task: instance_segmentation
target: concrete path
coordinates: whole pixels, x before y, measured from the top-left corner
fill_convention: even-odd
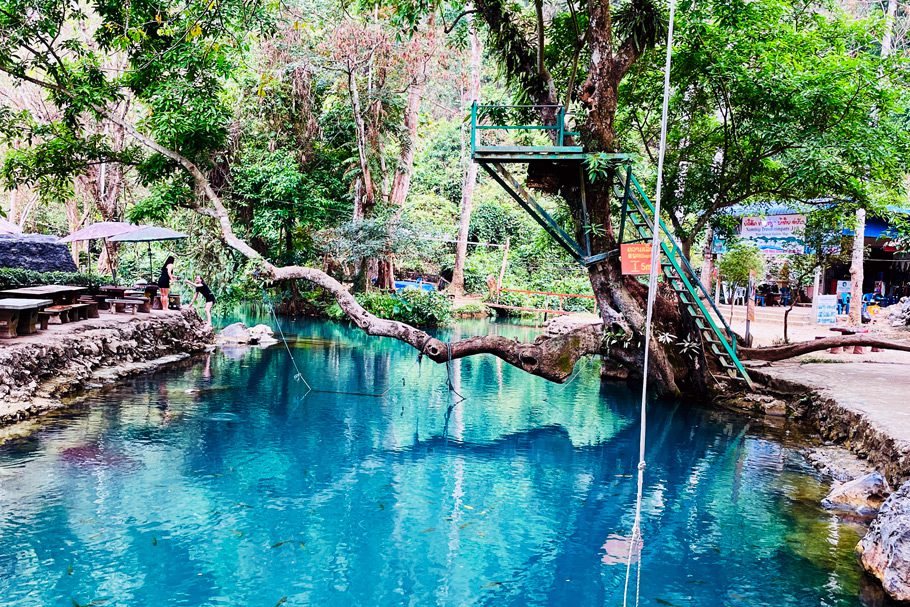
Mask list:
[[[808,355],[802,360],[782,361],[758,370],[762,374],[809,388],[820,396],[834,401],[844,408],[862,415],[876,428],[896,440],[906,442],[910,447],[910,353],[894,352],[859,356],[840,354],[840,361],[830,354],[823,357]],[[848,355],[855,361],[843,362]],[[871,357],[879,357],[879,361],[871,362]]]
[[[0,352],[6,347],[11,347],[23,344],[53,344],[63,336],[87,330],[107,327],[129,322],[135,322],[163,317],[167,315],[179,315],[179,311],[170,310],[165,312],[160,310],[153,310],[148,313],[131,314],[127,313],[112,313],[108,311],[100,311],[98,319],[91,319],[61,324],[53,323],[48,325],[48,329],[40,330],[33,334],[6,339],[0,339]],[[185,310],[190,306],[183,305]]]

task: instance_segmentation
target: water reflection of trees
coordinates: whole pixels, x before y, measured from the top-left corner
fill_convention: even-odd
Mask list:
[[[510,605],[545,604],[601,605],[617,599],[624,570],[604,565],[602,547],[607,536],[629,534],[638,438],[636,396],[621,388],[597,388],[596,370],[590,369],[564,387],[524,375],[488,356],[454,362],[456,388],[468,398],[454,410],[447,437],[442,432],[449,399],[443,368],[432,363],[413,368],[413,353],[394,341],[366,339],[342,325],[304,322],[292,326],[292,352],[312,385],[340,392],[390,391],[381,399],[341,393],[307,393],[283,348],[253,349],[237,360],[214,354],[207,375],[204,364],[135,382],[29,443],[23,469],[51,481],[2,485],[0,512],[17,512],[19,519],[0,514],[0,555],[32,555],[0,560],[0,575],[26,568],[44,579],[48,598],[77,589],[82,597],[100,596],[124,568],[145,573],[121,589],[123,604],[143,604],[153,587],[198,597],[230,596],[238,604],[261,603],[263,589],[315,604],[399,604],[399,589],[425,603]],[[648,595],[677,604],[716,604],[736,595],[751,604],[800,604],[816,602],[843,545],[800,549],[794,535],[812,528],[818,510],[793,514],[792,498],[814,481],[799,472],[779,444],[750,435],[737,418],[712,419],[698,409],[673,403],[654,403],[650,416],[643,561]],[[66,467],[57,456],[62,448],[91,443],[122,452],[130,466]],[[59,566],[67,558],[95,574],[59,577]],[[0,466],[19,457],[9,446],[0,453]],[[60,538],[71,548],[58,554],[45,549]],[[162,400],[174,419],[162,425]]]

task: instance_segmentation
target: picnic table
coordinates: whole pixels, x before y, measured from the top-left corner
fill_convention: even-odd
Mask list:
[[[21,335],[35,334],[38,318],[38,313],[43,309],[53,304],[53,300],[45,299],[15,298],[0,299],[0,319],[4,324],[0,326],[0,338],[11,338]]]
[[[130,287],[125,287],[109,285],[107,286],[102,286],[99,288],[99,292],[105,295],[116,298],[123,298],[125,291],[130,290]]]
[[[19,288],[0,291],[0,297],[32,299],[51,299],[53,304],[60,305],[66,305],[73,304],[77,297],[88,291],[86,287],[71,286],[65,285],[44,285],[42,286]]]

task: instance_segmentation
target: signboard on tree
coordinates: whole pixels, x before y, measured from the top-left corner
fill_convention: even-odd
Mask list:
[[[804,234],[806,225],[806,215],[791,214],[789,215],[780,215],[743,217],[740,234],[742,239],[754,243],[764,254],[803,254],[805,250]]]
[[[630,244],[620,244],[621,269],[623,275],[646,275],[650,273],[651,247],[651,243],[634,243]]]

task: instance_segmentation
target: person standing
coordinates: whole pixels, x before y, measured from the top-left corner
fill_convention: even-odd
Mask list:
[[[207,322],[206,328],[212,328],[211,310],[216,300],[210,288],[204,281],[201,276],[197,275],[194,281],[184,281],[189,285],[195,288],[194,294],[190,302],[191,306],[195,302],[196,298],[201,295],[205,302],[205,311]]]
[[[160,302],[162,311],[167,311],[169,308],[169,293],[172,280],[178,279],[174,272],[175,257],[169,255],[163,266],[158,280],[158,284],[160,291]]]

